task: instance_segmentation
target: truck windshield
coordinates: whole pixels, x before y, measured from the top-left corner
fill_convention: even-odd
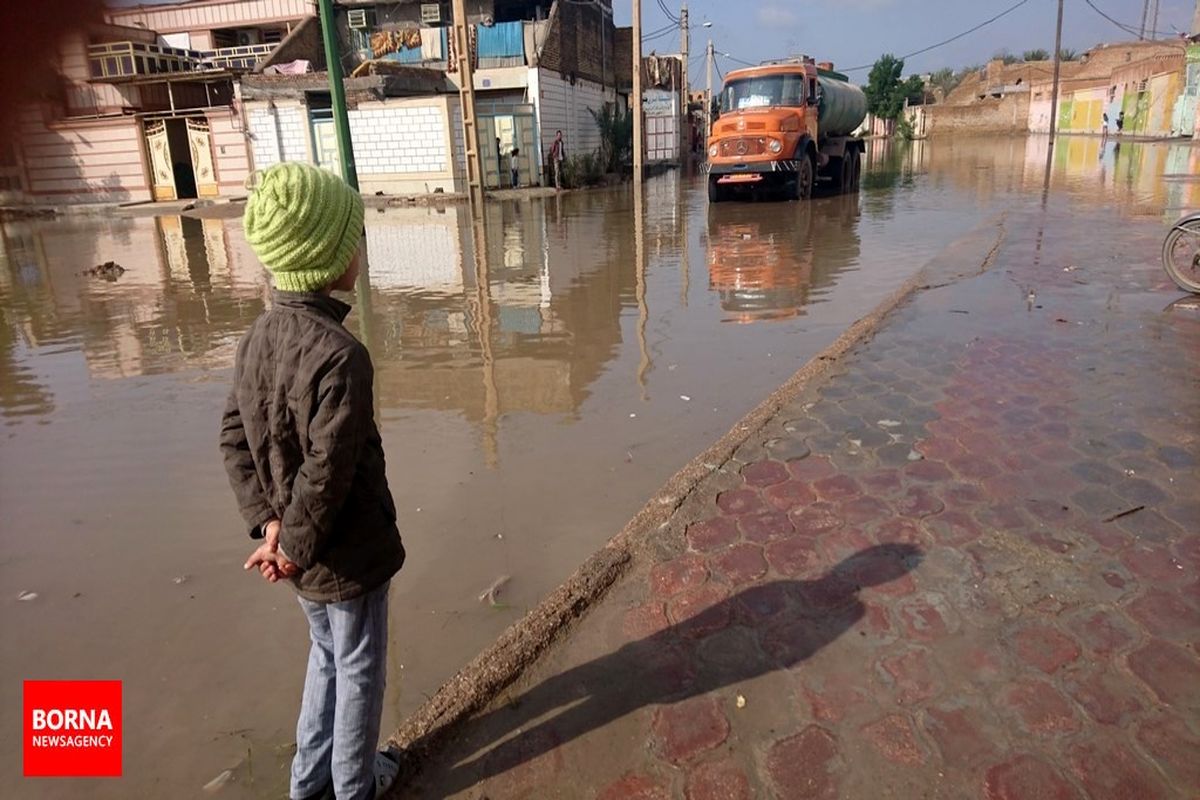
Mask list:
[[[803,106],[805,77],[802,73],[794,75],[775,75],[737,79],[726,83],[721,93],[721,113],[757,108],[780,106]]]

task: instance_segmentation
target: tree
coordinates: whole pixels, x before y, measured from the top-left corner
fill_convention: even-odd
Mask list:
[[[1050,60],[1051,56],[1047,50],[1041,48],[1025,51],[1022,55],[1022,60],[1026,62],[1043,61]]]
[[[884,54],[874,64],[868,77],[868,83],[864,90],[867,99],[868,111],[879,119],[894,121],[901,115],[906,101],[920,102],[924,95],[924,82],[917,76],[912,76],[905,80],[901,78],[905,62],[891,54]]]
[[[1059,51],[1059,58],[1064,61],[1076,61],[1079,57],[1078,51],[1068,48],[1064,48]]]
[[[603,171],[607,173],[619,172],[625,164],[629,162],[632,156],[633,128],[633,112],[606,101],[600,111],[589,109],[600,131],[601,144],[599,161]]]
[[[929,80],[929,85],[933,88],[942,92],[944,96],[948,96],[961,82],[965,75],[957,73],[951,68],[942,68],[932,73]]]
[[[1002,60],[1005,65],[1010,65],[1021,61],[1020,57],[1016,56],[1006,49],[1002,49],[993,54],[993,59],[997,59]]]

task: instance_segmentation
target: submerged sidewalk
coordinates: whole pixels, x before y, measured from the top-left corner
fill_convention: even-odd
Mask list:
[[[1200,305],[1179,305],[1156,261],[1164,227],[1093,210],[1080,217],[1051,212],[1040,237],[1038,212],[1013,212],[987,271],[918,293],[827,375],[800,394],[692,493],[662,530],[640,544],[628,573],[496,703],[458,727],[399,796],[490,798],[689,798],[1192,798],[1200,783]]]

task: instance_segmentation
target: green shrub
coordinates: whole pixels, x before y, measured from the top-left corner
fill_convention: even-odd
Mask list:
[[[599,154],[593,152],[567,157],[563,163],[563,183],[566,188],[579,188],[599,184],[605,174],[603,161]]]

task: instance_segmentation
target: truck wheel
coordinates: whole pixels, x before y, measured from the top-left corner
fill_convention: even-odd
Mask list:
[[[806,154],[799,159],[795,178],[790,187],[790,197],[795,200],[804,201],[811,199],[813,189],[814,177],[813,162]]]
[[[855,151],[849,151],[846,156],[841,159],[840,170],[839,191],[843,193],[849,193],[854,191],[855,187],[855,165],[857,154]]]
[[[852,164],[852,179],[849,191],[855,192],[859,191],[861,180],[861,172],[862,166],[861,159],[861,155],[856,148],[851,158]]]
[[[726,198],[726,191],[718,184],[718,179],[714,177],[710,177],[708,183],[708,198],[710,203],[718,203],[723,202]]]

